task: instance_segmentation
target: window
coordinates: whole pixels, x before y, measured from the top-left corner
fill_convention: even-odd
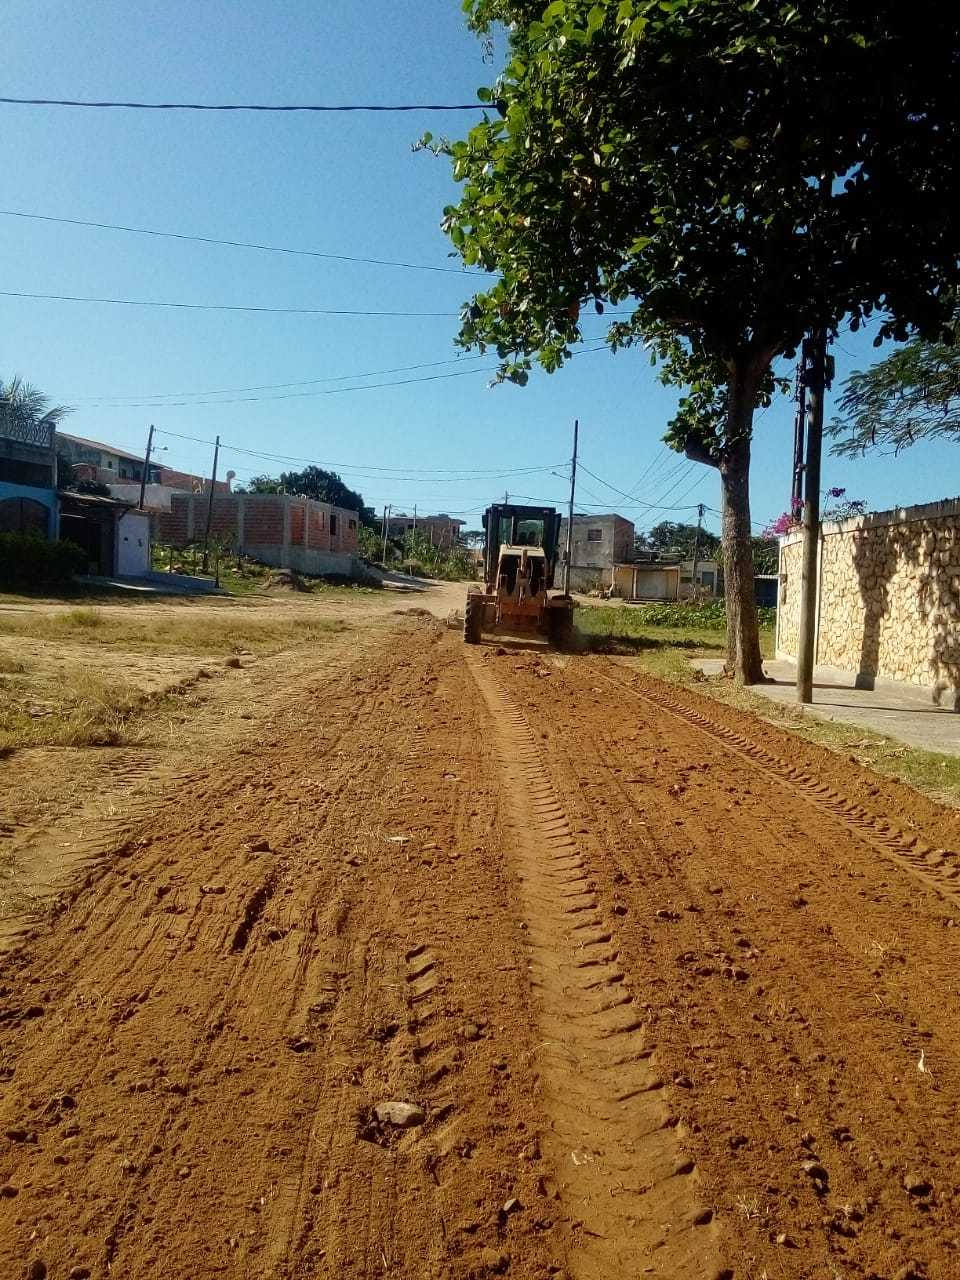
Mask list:
[[[603,537],[603,532],[601,528],[589,528],[587,531],[587,542],[601,542]]]
[[[358,523],[353,519],[348,519],[348,529],[352,531],[356,529]]]
[[[337,517],[335,514],[331,514],[330,519],[330,532],[331,536],[336,535],[337,531]]]

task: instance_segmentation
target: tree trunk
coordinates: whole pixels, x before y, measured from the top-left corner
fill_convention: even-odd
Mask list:
[[[743,686],[764,681],[755,595],[749,491],[749,480],[752,421],[756,390],[755,380],[745,371],[739,369],[730,382],[726,435],[727,441],[720,464],[723,500],[722,537],[724,555],[727,627],[727,671]]]

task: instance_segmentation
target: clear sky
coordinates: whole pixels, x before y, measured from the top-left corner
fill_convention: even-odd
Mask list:
[[[487,387],[489,359],[456,358],[456,311],[475,281],[463,275],[297,257],[0,216],[1,289],[22,292],[247,306],[440,312],[420,317],[335,317],[166,310],[0,297],[0,376],[21,375],[75,410],[63,429],[140,451],[153,421],[168,464],[202,472],[209,468],[211,448],[176,435],[333,466],[373,506],[462,513],[471,526],[485,504],[505,492],[562,501],[573,418],[579,416],[584,467],[577,507],[617,511],[643,526],[696,514],[666,508],[720,503],[716,473],[666,453],[659,444],[676,395],[661,387],[642,352],[585,354],[554,376],[536,373],[527,388]],[[410,149],[422,129],[457,137],[467,130],[471,115],[264,115],[103,111],[0,105],[7,210],[455,268],[439,226],[443,205],[456,198],[447,162]],[[494,74],[454,0],[369,0],[366,4],[247,0],[97,0],[5,0],[4,94],[17,97],[331,103],[470,102]],[[876,509],[960,493],[956,446],[924,444],[894,459],[825,460],[824,486],[841,485]],[[757,425],[752,491],[754,520],[764,524],[788,505],[793,406],[784,400],[767,411]],[[300,464],[262,459],[226,447],[220,464],[242,480]],[[835,352],[840,376],[877,358],[868,336],[845,334]],[[452,373],[458,376],[362,390],[342,388]],[[275,387],[369,373],[374,378]],[[379,375],[383,372],[456,359],[448,365]],[[631,503],[603,483],[633,495]]]

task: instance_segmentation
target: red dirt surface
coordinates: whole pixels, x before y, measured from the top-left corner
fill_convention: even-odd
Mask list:
[[[201,1277],[582,1280],[851,1277],[944,1280],[960,1275],[959,816],[752,717],[646,679],[612,660],[463,646],[435,623],[405,620],[359,647],[347,639],[294,670],[250,727],[168,788],[0,964],[0,1275],[185,1280]],[[411,1104],[406,1128],[376,1110],[390,1101]]]

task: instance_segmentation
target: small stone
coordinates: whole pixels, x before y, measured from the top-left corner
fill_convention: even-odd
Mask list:
[[[376,1118],[382,1124],[387,1124],[403,1129],[415,1127],[424,1124],[426,1117],[422,1108],[415,1104],[399,1101],[392,1101],[378,1104],[375,1109]]]
[[[4,1136],[10,1141],[19,1143],[27,1141],[28,1137],[27,1130],[20,1128],[11,1128],[6,1130]]]
[[[92,1274],[90,1268],[82,1265],[74,1265],[68,1273],[68,1280],[89,1280]]]
[[[47,1273],[47,1268],[45,1263],[40,1259],[35,1259],[29,1263],[26,1272],[26,1280],[45,1280]]]
[[[506,1201],[502,1207],[502,1214],[509,1215],[518,1211],[523,1207],[519,1199],[515,1197],[511,1197]]]
[[[822,1164],[815,1160],[804,1160],[801,1165],[803,1171],[813,1182],[825,1185],[829,1182],[829,1175],[827,1170]]]
[[[476,1041],[480,1039],[480,1029],[476,1024],[468,1023],[462,1027],[462,1035],[465,1041]]]
[[[314,1047],[314,1042],[307,1037],[302,1036],[294,1038],[288,1042],[288,1046],[293,1052],[298,1053],[311,1052]]]
[[[268,839],[264,838],[254,838],[249,845],[250,851],[256,853],[270,851],[270,843]]]
[[[776,1244],[781,1247],[790,1249],[794,1249],[798,1247],[797,1243],[791,1236],[786,1233],[779,1233],[776,1237]]]
[[[749,1144],[749,1138],[745,1135],[739,1134],[729,1136],[728,1143],[732,1150],[736,1150]]]
[[[926,1280],[926,1275],[918,1263],[912,1261],[899,1268],[894,1274],[892,1280]]]
[[[185,1179],[190,1177],[192,1172],[191,1168],[188,1166],[181,1166],[177,1171],[177,1177],[181,1179]]]
[[[932,1189],[931,1183],[924,1177],[915,1171],[911,1171],[904,1176],[902,1183],[904,1187],[910,1195],[920,1197],[928,1195]]]
[[[0,1197],[7,1199],[11,1199],[16,1197],[18,1193],[18,1188],[10,1184],[6,1184],[0,1187]]]
[[[226,891],[225,886],[221,885],[211,884],[201,886],[201,894],[208,895],[223,895]]]
[[[243,666],[239,657],[234,655],[225,660],[224,666],[233,669],[238,669]]]
[[[791,906],[795,909],[801,909],[807,905],[809,901],[799,894],[791,898]]]

